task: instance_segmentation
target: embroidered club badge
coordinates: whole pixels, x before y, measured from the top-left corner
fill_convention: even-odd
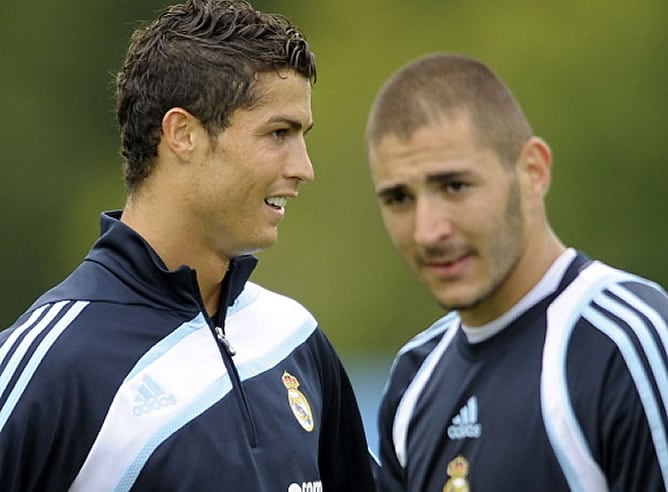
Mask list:
[[[312,411],[309,403],[306,397],[298,388],[300,384],[297,378],[285,371],[282,376],[282,381],[287,390],[288,402],[294,416],[299,423],[307,432],[311,432],[314,427],[314,420]]]
[[[447,472],[450,478],[448,479],[443,488],[443,492],[471,492],[467,478],[469,471],[469,464],[465,457],[457,456],[447,465]]]

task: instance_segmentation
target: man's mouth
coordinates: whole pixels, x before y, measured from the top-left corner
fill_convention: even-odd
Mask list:
[[[427,266],[431,265],[440,266],[450,266],[457,263],[471,255],[471,251],[465,251],[461,250],[455,253],[449,253],[443,252],[443,254],[433,253],[426,253],[418,255],[418,262],[423,265]]]
[[[282,209],[286,206],[288,199],[285,197],[269,197],[264,200],[266,204],[276,209]]]
[[[448,276],[462,273],[466,269],[475,253],[473,249],[468,247],[451,245],[447,247],[431,248],[421,252],[417,255],[416,260],[418,265],[440,276]]]

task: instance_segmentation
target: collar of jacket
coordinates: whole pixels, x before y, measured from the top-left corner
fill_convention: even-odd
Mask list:
[[[100,264],[108,269],[143,297],[150,299],[152,303],[174,307],[201,303],[195,270],[186,265],[170,271],[152,247],[135,231],[120,221],[121,210],[102,212],[100,219],[100,236],[85,259]],[[254,256],[244,255],[232,259],[224,280],[225,287],[223,291],[225,304],[222,308],[232,305],[243,289],[258,261]]]

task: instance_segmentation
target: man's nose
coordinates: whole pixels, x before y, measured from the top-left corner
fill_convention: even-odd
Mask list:
[[[306,144],[305,140],[302,138],[299,143],[295,144],[296,148],[292,157],[286,168],[287,177],[291,178],[295,178],[303,182],[311,182],[315,179],[315,175]]]
[[[454,229],[450,212],[446,204],[441,200],[436,197],[427,196],[423,197],[418,197],[415,210],[415,218],[414,239],[415,243],[421,246],[431,246],[452,235]]]

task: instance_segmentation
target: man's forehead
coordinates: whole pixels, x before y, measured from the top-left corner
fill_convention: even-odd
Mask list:
[[[232,113],[231,120],[252,120],[256,124],[288,123],[291,127],[297,124],[304,128],[310,128],[313,123],[311,104],[311,90],[309,81],[296,73],[288,78],[282,78],[274,73],[266,77],[273,77],[270,81],[266,81],[263,85],[256,88],[257,93],[256,98],[251,106],[238,109]]]
[[[376,123],[372,131],[367,134],[369,147],[382,145],[383,142],[389,140],[406,143],[414,139],[416,135],[434,130],[445,131],[452,127],[459,126],[464,126],[472,130],[473,128],[473,120],[470,111],[463,108],[454,107],[447,110],[432,109],[429,115],[425,115],[423,110],[415,110],[422,116],[408,115],[400,117],[395,121]]]
[[[405,164],[411,163],[440,162],[459,159],[487,149],[479,139],[474,131],[474,126],[468,113],[459,112],[451,116],[434,119],[418,128],[409,135],[405,134],[388,133],[368,148],[368,156],[371,166],[378,165],[387,165],[398,162]]]
[[[251,89],[255,96],[256,105],[262,105],[270,103],[277,97],[283,97],[285,92],[293,93],[296,95],[303,96],[310,98],[312,90],[312,84],[308,79],[295,71],[290,69],[263,72],[256,74]]]

